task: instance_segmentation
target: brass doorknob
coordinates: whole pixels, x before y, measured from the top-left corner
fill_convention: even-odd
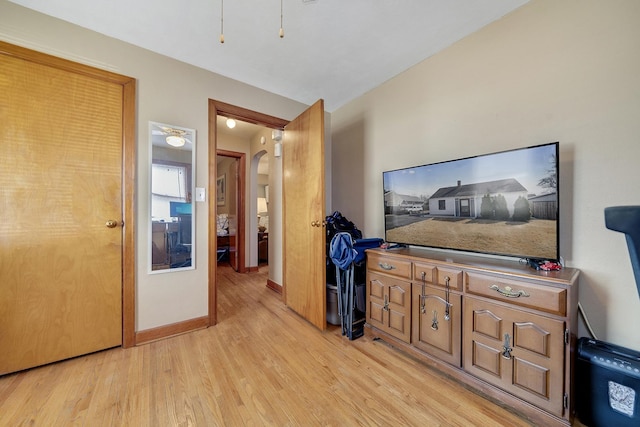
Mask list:
[[[113,228],[117,227],[118,223],[118,221],[114,220],[107,220],[106,223],[106,227],[111,228]]]

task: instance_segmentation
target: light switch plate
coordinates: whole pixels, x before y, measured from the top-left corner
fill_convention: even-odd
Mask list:
[[[205,202],[206,200],[206,195],[205,188],[196,187],[196,191],[195,198],[196,202]]]

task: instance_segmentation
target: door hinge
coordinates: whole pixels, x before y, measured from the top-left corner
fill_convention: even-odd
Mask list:
[[[565,329],[564,334],[564,341],[565,345],[568,345],[569,343],[570,331],[567,329]]]
[[[563,407],[566,409],[568,409],[569,405],[569,397],[567,393],[564,393],[563,398]]]

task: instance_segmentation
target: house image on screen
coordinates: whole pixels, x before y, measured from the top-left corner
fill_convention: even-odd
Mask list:
[[[557,220],[557,192],[553,192],[537,196],[532,196],[528,198],[531,206],[531,212],[533,217],[538,219]]]
[[[421,197],[400,194],[393,191],[389,191],[384,194],[385,214],[404,213],[412,211],[422,211],[425,202]]]
[[[509,178],[501,180],[469,184],[464,185],[458,180],[456,186],[439,188],[429,199],[429,212],[431,216],[461,217],[477,218],[481,216],[480,213],[482,198],[487,194],[493,197],[501,195],[506,199],[509,215],[513,215],[515,201],[520,197],[527,198],[527,190],[515,178]]]

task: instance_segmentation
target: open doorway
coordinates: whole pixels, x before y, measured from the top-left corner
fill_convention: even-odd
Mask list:
[[[252,170],[250,174],[251,178],[255,175],[255,182],[251,185],[255,185],[256,197],[256,206],[257,228],[258,233],[257,242],[257,261],[258,267],[263,267],[268,266],[269,260],[269,166],[269,157],[265,149],[255,154],[255,162],[252,163]],[[255,165],[255,174],[253,169]]]
[[[240,191],[237,216],[236,241],[238,265],[238,271],[249,272],[258,268],[259,239],[262,237],[265,241],[261,246],[272,247],[268,234],[261,234],[258,225],[261,219],[259,213],[265,222],[270,211],[258,207],[258,196],[270,200],[269,205],[273,202],[269,189],[268,180],[258,185],[257,175],[257,164],[261,156],[254,157],[262,149],[251,148],[251,142],[241,141],[237,144],[226,139],[225,128],[227,119],[237,120],[237,128],[243,128],[247,123],[269,134],[264,138],[271,142],[271,129],[282,130],[288,121],[280,119],[217,101],[209,100],[209,125],[209,186],[213,189],[218,187],[218,179],[223,174],[218,165],[218,155],[228,155],[233,152],[246,154],[248,165],[239,171],[240,181],[244,182]],[[212,259],[219,254],[218,236],[211,232],[218,229],[217,213],[223,211],[218,206],[217,198],[212,196],[209,201],[209,215],[210,248],[216,247],[216,251],[210,250],[209,271],[209,325],[217,324],[217,259]],[[273,216],[264,232],[272,229]],[[273,259],[267,248],[266,261]],[[270,278],[265,285],[274,288]]]
[[[217,149],[216,156],[217,175],[216,180],[216,223],[217,263],[227,263],[237,272],[245,272],[244,246],[245,224],[244,218],[245,206],[244,187],[245,189],[244,171],[246,162],[244,153]]]

